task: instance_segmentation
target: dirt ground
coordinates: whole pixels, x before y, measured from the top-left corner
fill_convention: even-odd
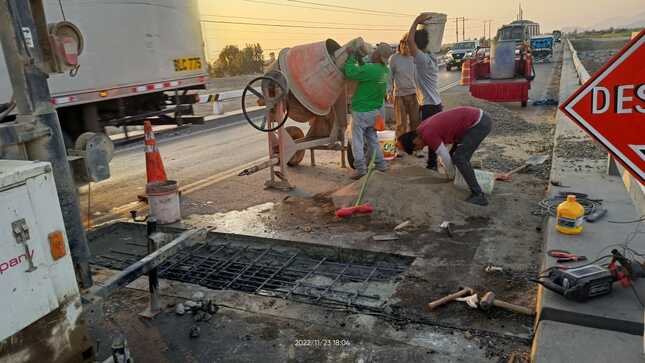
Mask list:
[[[273,191],[259,191],[256,185],[267,176],[242,177],[220,183],[217,194],[228,196],[209,200],[207,191],[196,192],[186,201],[185,210],[190,214],[185,223],[229,232],[254,234],[321,243],[342,247],[402,254],[417,257],[391,300],[399,315],[413,322],[425,322],[467,331],[476,336],[495,336],[495,354],[502,356],[517,348],[515,337],[525,338],[524,349],[528,350],[528,341],[532,333],[532,319],[497,310],[487,315],[470,309],[461,304],[453,304],[430,314],[425,307],[427,303],[466,285],[481,291],[493,290],[501,299],[533,308],[536,288],[526,280],[537,273],[539,252],[542,244],[542,218],[531,213],[544,195],[547,184],[549,164],[527,170],[514,176],[512,182],[497,182],[488,207],[484,208],[465,204],[467,192],[456,189],[442,177],[423,168],[423,160],[408,156],[394,162],[387,174],[376,174],[368,189],[367,199],[375,205],[376,211],[372,216],[340,220],[334,217],[335,206],[331,197],[340,185],[349,185],[348,173],[338,174],[338,154],[318,153],[318,166],[314,168],[304,166],[293,168],[292,181],[301,188],[288,195]],[[522,164],[530,154],[551,154],[555,107],[542,107],[524,112],[470,98],[462,88],[443,95],[447,105],[468,104],[481,107],[491,114],[495,122],[494,131],[475,155],[475,163],[488,170],[506,171]],[[372,237],[391,233],[394,226],[409,219],[413,225],[395,241],[377,242]],[[449,237],[438,227],[443,220],[455,223],[453,238]],[[249,187],[242,203],[233,200],[239,196],[240,183]],[[486,266],[500,267],[502,272],[486,272]],[[204,214],[205,208],[215,215]],[[233,208],[238,211],[224,212]]]
[[[543,217],[532,214],[547,189],[550,164],[529,168],[513,176],[510,182],[497,182],[488,207],[473,206],[464,202],[468,192],[456,189],[440,175],[425,169],[423,159],[407,156],[392,162],[386,174],[377,173],[368,188],[367,199],[377,209],[372,215],[340,220],[335,217],[334,193],[343,188],[348,192],[344,203],[350,202],[359,185],[349,180],[350,170],[339,169],[340,154],[336,152],[316,151],[316,167],[309,166],[307,156],[303,164],[289,170],[290,181],[298,187],[288,193],[260,188],[267,177],[267,170],[248,176],[230,178],[214,185],[182,197],[184,224],[218,231],[315,243],[328,246],[402,255],[415,259],[388,300],[390,327],[403,334],[420,326],[441,327],[443,336],[457,335],[470,339],[485,352],[486,360],[504,360],[513,352],[527,353],[533,332],[533,318],[498,310],[486,312],[471,309],[463,303],[453,303],[432,312],[427,311],[427,303],[455,291],[461,286],[469,286],[479,292],[494,291],[499,299],[534,308],[536,288],[527,278],[537,275],[542,244]],[[494,128],[474,156],[473,163],[481,169],[499,172],[507,171],[522,164],[531,155],[552,155],[555,106],[531,106],[524,108],[514,104],[494,104],[472,98],[465,87],[455,87],[441,95],[445,106],[470,105],[482,108],[492,116]],[[233,330],[240,331],[232,340],[244,342],[246,329],[254,330],[252,336],[269,360],[307,361],[321,356],[293,355],[287,347],[270,345],[274,333],[268,326],[278,327],[279,334],[295,334],[308,328],[306,324],[289,319],[289,326],[282,326],[283,322],[263,320],[261,328],[241,311],[227,311],[223,316],[228,325],[220,323],[207,329],[218,329],[224,338]],[[543,81],[542,92],[531,95],[533,100],[557,97],[560,65],[556,65]],[[411,221],[410,226],[395,235],[396,240],[378,241],[374,237],[393,234],[393,228],[403,221]],[[390,345],[368,338],[360,349],[379,352]],[[116,307],[105,321],[125,321],[127,314],[120,315],[125,307]],[[182,340],[164,348],[173,350],[171,354],[189,354]],[[444,220],[454,223],[451,236],[439,227]],[[343,361],[343,355],[330,356],[328,351],[326,361]],[[430,355],[411,342],[413,352]],[[237,342],[235,352],[244,352],[247,346]],[[367,359],[371,361],[393,361],[394,354],[388,359]],[[398,344],[392,343],[392,352],[400,352]],[[136,333],[142,331],[138,323],[132,328]],[[240,318],[250,324],[237,324]],[[164,319],[159,324],[173,324]],[[355,352],[344,357],[358,357]]]

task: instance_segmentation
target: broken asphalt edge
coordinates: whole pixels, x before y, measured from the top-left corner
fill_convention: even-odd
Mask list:
[[[567,362],[614,361],[627,356],[626,361],[634,361],[633,356],[642,358],[643,310],[636,299],[632,290],[616,286],[611,294],[582,303],[569,301],[539,285],[537,299],[536,333],[533,340],[531,355],[531,362]],[[586,223],[582,235],[566,236],[555,231],[555,218],[549,217],[545,224],[545,247],[541,258],[543,269],[555,264],[554,259],[547,256],[546,251],[553,249],[567,249],[578,255],[587,255],[591,261],[608,251],[607,246],[623,242],[630,233],[634,233],[634,225],[624,224],[611,224],[607,220],[634,220],[640,217],[620,177],[606,176],[598,162],[575,160],[576,165],[586,163],[585,171],[575,170],[571,167],[573,160],[567,160],[556,154],[558,138],[564,136],[582,140],[591,140],[558,109],[550,181],[568,187],[555,187],[551,183],[547,195],[552,196],[562,191],[571,191],[587,193],[593,198],[603,199],[603,207],[608,209],[608,215],[594,224]],[[571,50],[565,45],[560,86],[560,101],[564,100],[580,83]],[[629,247],[645,251],[645,240],[636,238]],[[635,283],[636,290],[645,291],[645,282],[641,280]]]

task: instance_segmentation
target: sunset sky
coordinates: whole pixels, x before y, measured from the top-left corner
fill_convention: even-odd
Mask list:
[[[267,53],[286,47],[331,38],[342,43],[359,36],[373,43],[381,41],[396,43],[419,12],[428,11],[446,13],[449,19],[445,29],[444,42],[453,42],[455,38],[455,17],[466,17],[466,38],[480,37],[484,35],[484,20],[493,20],[492,31],[493,36],[498,27],[515,19],[518,12],[518,0],[448,1],[439,2],[415,0],[397,1],[372,0],[368,1],[350,0],[199,0],[202,17],[202,27],[209,59],[214,59],[222,48],[229,44],[241,46],[247,43],[260,43]],[[643,0],[524,0],[522,4],[524,18],[538,22],[543,33],[566,27],[592,27],[610,18],[623,17],[643,12]],[[241,23],[252,23],[258,25],[225,24],[220,22]],[[458,34],[461,40],[461,21]]]

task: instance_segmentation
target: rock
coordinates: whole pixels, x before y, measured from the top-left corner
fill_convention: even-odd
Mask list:
[[[175,307],[175,313],[180,316],[185,314],[185,307],[182,303],[178,303]]]
[[[197,306],[197,304],[196,302],[191,300],[187,300],[183,305],[189,309],[191,309]]]
[[[464,337],[469,340],[473,338],[473,334],[469,331],[467,331],[464,333]]]
[[[402,230],[411,225],[411,224],[410,220],[407,220],[403,222],[394,227],[394,231],[397,232],[401,231]]]
[[[192,296],[192,300],[199,303],[200,302],[204,299],[205,295],[203,292],[199,291],[196,291]]]
[[[193,318],[193,319],[195,322],[199,322],[204,320],[204,315],[206,314],[202,311],[200,311],[196,313],[195,314]]]
[[[200,334],[201,330],[199,326],[194,325],[190,328],[190,332],[189,336],[192,338],[196,338],[200,336]]]
[[[211,301],[208,301],[205,306],[204,310],[209,314],[214,315],[219,309],[220,308]]]
[[[207,322],[211,320],[212,316],[212,315],[208,313],[204,313],[203,319],[202,320],[203,322]]]

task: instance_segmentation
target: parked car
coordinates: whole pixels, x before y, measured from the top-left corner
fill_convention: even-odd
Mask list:
[[[562,32],[559,30],[554,30],[552,33],[554,40],[554,41],[558,43],[562,41],[561,40]]]
[[[470,56],[478,49],[480,45],[478,40],[472,40],[468,41],[464,41],[456,43],[452,49],[447,52],[446,57],[446,68],[449,72],[453,67],[461,68],[465,57]]]

